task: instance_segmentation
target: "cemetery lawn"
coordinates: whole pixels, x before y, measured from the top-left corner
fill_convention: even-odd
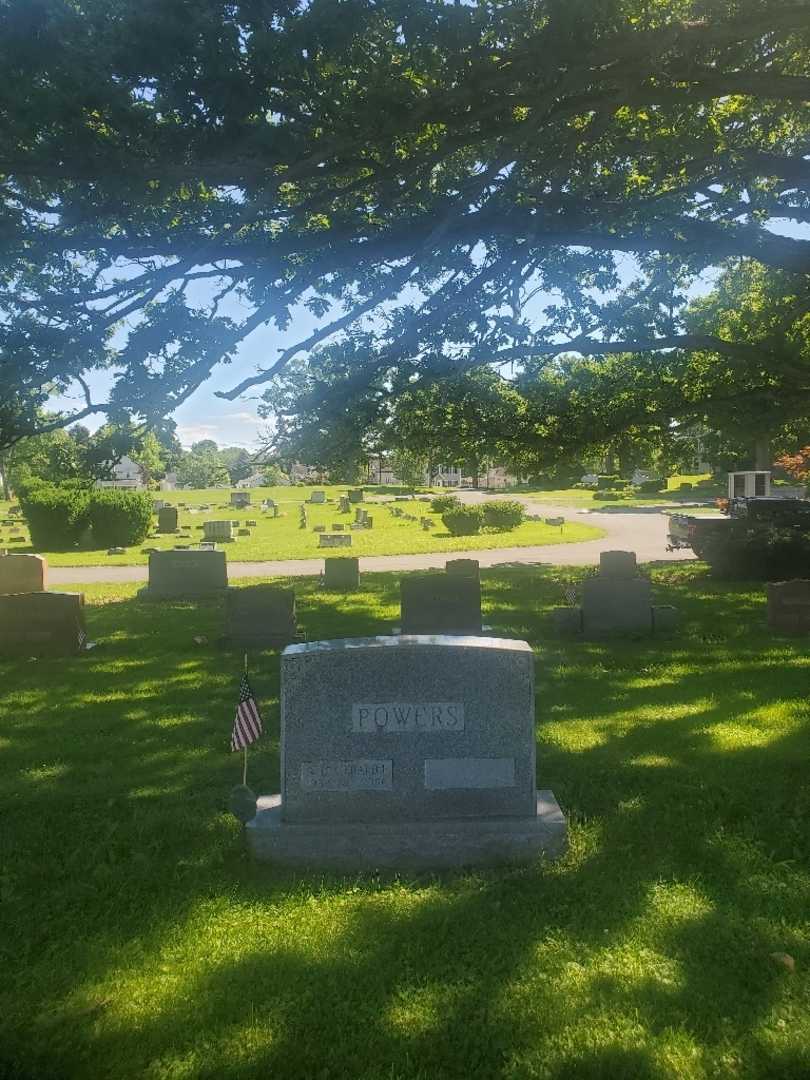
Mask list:
[[[127,565],[147,565],[146,547],[169,548],[179,544],[197,544],[203,537],[202,523],[207,520],[231,520],[248,529],[247,521],[256,521],[248,536],[239,536],[234,543],[222,545],[230,561],[250,561],[320,558],[335,552],[319,547],[319,534],[313,531],[318,524],[330,531],[333,523],[343,524],[346,532],[354,518],[354,506],[349,514],[338,514],[338,504],[307,505],[307,529],[299,528],[299,508],[310,495],[312,487],[251,488],[252,506],[244,510],[228,506],[229,492],[224,490],[159,492],[154,495],[174,505],[187,504],[179,510],[179,528],[187,528],[187,534],[156,535],[120,555],[107,555],[107,549],[41,552],[52,566]],[[351,531],[352,547],[337,553],[365,556],[409,554],[564,544],[598,539],[605,535],[604,530],[590,525],[567,521],[563,527],[545,525],[542,521],[527,521],[514,530],[456,537],[447,533],[440,516],[432,512],[428,504],[417,500],[396,503],[389,498],[382,502],[367,501],[362,504],[374,521],[373,529]],[[21,542],[11,540],[9,527],[0,526],[0,546],[18,552],[33,552],[25,523],[21,520]],[[279,505],[279,518],[261,511],[259,503],[265,498],[273,498]],[[346,486],[322,488],[332,500],[347,492]],[[416,517],[414,522],[392,516],[391,507],[400,508]],[[431,532],[423,531],[418,520],[424,516],[435,522]],[[0,518],[4,518],[9,503],[1,503]],[[212,505],[211,511],[198,510],[200,503]]]
[[[761,587],[710,582],[699,563],[654,569],[657,601],[680,606],[684,625],[672,640],[558,642],[550,636],[547,614],[584,570],[548,567],[483,570],[486,621],[498,632],[527,638],[537,650],[538,783],[553,789],[570,822],[570,853],[553,865],[418,878],[296,876],[247,861],[238,824],[225,811],[229,789],[241,779],[240,758],[227,750],[242,658],[216,642],[223,622],[218,602],[145,604],[134,598],[135,586],[87,586],[89,629],[99,647],[79,659],[0,662],[2,853],[0,864],[0,1076],[33,1078],[342,1078],[432,1080],[439,1078],[800,1078],[810,1073],[810,659],[805,642],[768,633]],[[397,619],[398,577],[366,574],[361,592],[342,597],[318,591],[312,578],[297,580],[300,620],[311,639],[385,633]],[[253,684],[264,710],[267,734],[250,754],[250,781],[260,793],[279,790],[278,655],[269,651],[252,656]]]

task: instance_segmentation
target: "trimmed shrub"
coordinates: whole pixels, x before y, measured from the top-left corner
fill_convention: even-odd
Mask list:
[[[33,548],[41,550],[67,550],[76,546],[89,524],[89,503],[91,494],[87,489],[42,485],[30,487],[20,495],[20,504],[30,532]]]
[[[681,482],[678,487],[678,491],[683,491],[692,490],[694,486],[691,482]]]
[[[630,480],[620,478],[616,478],[611,486],[611,489],[617,491],[623,491],[631,487],[632,485]]]
[[[593,498],[603,501],[618,501],[621,497],[619,493],[614,491],[597,491],[593,493]]]
[[[747,527],[725,535],[707,535],[701,549],[701,556],[710,565],[713,576],[741,580],[784,580],[792,578],[804,578],[810,575],[810,533],[790,528],[768,528],[753,523]]]
[[[616,482],[620,480],[619,474],[604,474],[597,477],[597,490],[601,490],[612,489],[616,487]]]
[[[483,524],[483,512],[481,506],[465,506],[460,504],[442,515],[442,520],[447,530],[454,536],[478,534]]]
[[[516,500],[493,500],[482,503],[483,519],[484,525],[499,531],[506,531],[516,528],[525,520],[525,510],[523,504]]]
[[[650,479],[639,483],[638,488],[639,493],[646,494],[658,493],[666,489],[666,481],[662,479]]]
[[[99,547],[129,546],[140,544],[146,537],[150,528],[152,517],[152,498],[144,492],[125,490],[107,489],[93,492],[89,506],[89,517],[95,545]]]
[[[454,495],[449,494],[447,495],[438,495],[432,499],[430,504],[432,512],[443,514],[454,510],[462,505],[458,497]]]

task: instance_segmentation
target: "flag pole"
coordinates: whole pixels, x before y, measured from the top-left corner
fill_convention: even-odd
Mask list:
[[[247,770],[247,745],[244,745],[243,750],[243,786],[246,786]],[[248,655],[246,651],[244,654],[244,670],[246,676],[248,672]]]

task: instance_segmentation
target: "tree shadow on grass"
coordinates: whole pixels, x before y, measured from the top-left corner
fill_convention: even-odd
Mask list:
[[[792,950],[801,964],[808,844],[807,721],[795,722],[807,681],[802,645],[761,637],[750,616],[760,601],[748,592],[682,581],[688,625],[670,642],[559,643],[547,636],[546,611],[557,603],[559,576],[552,570],[485,573],[485,595],[505,627],[519,626],[538,650],[539,783],[553,787],[572,824],[572,853],[554,866],[418,880],[409,886],[370,879],[299,878],[245,862],[239,830],[222,811],[238,769],[225,750],[239,666],[237,653],[193,646],[195,634],[217,635],[217,605],[143,605],[131,600],[90,610],[91,633],[105,644],[78,661],[2,666],[15,715],[2,750],[10,811],[3,837],[4,889],[15,935],[4,959],[19,1001],[3,995],[7,1017],[26,1017],[25,1027],[8,1033],[7,1053],[35,1075],[143,1075],[150,1071],[200,1076],[665,1076],[668,1033],[682,1030],[704,1065],[732,1044],[747,1060],[749,1075],[772,1075],[798,1058],[795,1046],[764,1050],[756,1033],[788,991],[767,957],[776,949]],[[322,637],[364,636],[395,611],[397,580],[368,576],[367,591],[338,602],[303,582],[301,607]],[[251,758],[257,789],[278,790],[278,657],[268,652],[254,658],[254,683],[266,710],[269,737]],[[732,625],[730,645],[708,650],[700,634],[721,605]],[[140,971],[141,1009],[116,995]],[[783,701],[791,715],[768,726],[755,718]],[[762,732],[759,745],[746,744],[746,725]]]

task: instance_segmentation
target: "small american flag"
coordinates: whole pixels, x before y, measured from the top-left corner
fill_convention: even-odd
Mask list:
[[[246,673],[241,677],[239,696],[231,739],[231,751],[237,751],[245,748],[255,741],[262,733],[262,722],[258,707]]]

